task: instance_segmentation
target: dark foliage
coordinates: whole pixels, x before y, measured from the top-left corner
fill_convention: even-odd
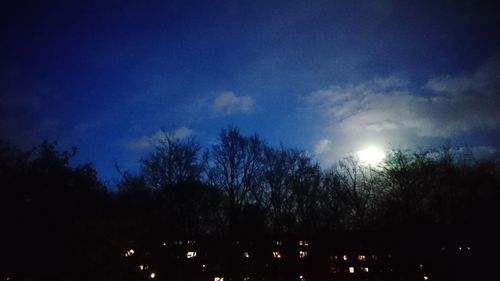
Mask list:
[[[54,143],[45,142],[27,152],[5,143],[0,143],[0,196],[2,212],[3,255],[9,257],[1,267],[6,268],[5,276],[28,280],[135,280],[138,273],[123,265],[123,251],[130,246],[144,250],[157,241],[194,238],[215,239],[251,239],[277,237],[335,237],[345,235],[352,237],[361,233],[370,233],[364,240],[372,240],[395,249],[402,245],[412,244],[416,252],[425,240],[436,244],[454,241],[471,241],[484,246],[497,235],[495,222],[499,213],[500,187],[499,166],[495,160],[476,160],[448,146],[434,150],[416,151],[392,150],[381,167],[375,168],[360,165],[355,158],[346,158],[325,172],[303,151],[282,147],[273,149],[257,136],[243,136],[235,127],[221,130],[218,142],[202,154],[201,146],[193,140],[173,139],[167,135],[141,163],[138,174],[124,173],[114,192],[108,192],[90,164],[73,167],[69,163],[77,150],[58,152]]]

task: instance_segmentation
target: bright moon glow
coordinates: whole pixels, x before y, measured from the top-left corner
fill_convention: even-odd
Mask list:
[[[369,147],[365,149],[357,152],[357,155],[359,159],[362,164],[371,166],[375,166],[379,164],[384,160],[385,156],[385,155],[384,151],[378,148],[374,147]]]

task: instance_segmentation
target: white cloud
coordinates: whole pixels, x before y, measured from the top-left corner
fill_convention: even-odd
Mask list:
[[[229,114],[240,112],[248,112],[252,110],[255,102],[253,98],[249,96],[237,96],[232,92],[224,92],[215,98],[213,105],[213,109],[215,112]]]
[[[159,130],[149,136],[143,136],[136,140],[132,141],[127,144],[127,148],[133,150],[140,150],[147,149],[152,147],[159,141],[166,138],[168,136],[175,140],[186,138],[192,135],[193,131],[190,129],[185,127],[181,127],[171,132],[166,132],[163,130]]]
[[[322,154],[326,152],[330,149],[331,141],[327,139],[322,139],[315,145],[315,149],[314,150],[315,154]]]
[[[419,145],[426,141],[440,139],[450,139],[477,130],[499,129],[500,125],[500,91],[499,60],[493,60],[472,74],[453,77],[449,76],[442,76],[431,79],[419,90],[412,90],[408,82],[392,77],[384,79],[374,79],[357,84],[341,85],[334,85],[326,89],[314,92],[310,96],[311,109],[320,113],[325,130],[323,137],[317,142],[315,151],[322,162],[335,158],[339,159],[365,145],[375,145],[382,146],[403,144],[408,146]],[[335,140],[335,146],[331,145],[331,140]],[[328,145],[329,149],[324,148]]]
[[[174,131],[173,135],[173,139],[181,139],[186,138],[192,135],[193,132],[194,131],[190,129],[185,127],[181,127]]]

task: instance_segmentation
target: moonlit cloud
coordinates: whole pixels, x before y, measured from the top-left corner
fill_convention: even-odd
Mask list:
[[[314,151],[316,155],[322,154],[326,152],[330,149],[331,143],[331,141],[327,139],[321,139],[315,146],[315,147]]]
[[[326,137],[321,138],[316,145],[316,154],[322,162],[330,162],[356,150],[358,146],[375,144],[381,146],[404,144],[408,146],[424,144],[426,141],[440,139],[451,139],[476,130],[498,129],[500,125],[500,77],[497,70],[500,66],[499,60],[492,60],[471,74],[459,76],[442,76],[431,79],[420,89],[412,90],[409,82],[393,77],[382,79],[374,79],[356,84],[334,85],[326,89],[314,92],[309,96],[313,111],[318,109],[323,119]]]
[[[150,148],[156,144],[159,141],[166,138],[168,136],[175,140],[186,138],[192,135],[193,131],[190,129],[185,127],[181,127],[170,133],[163,130],[159,130],[154,133],[150,136],[143,136],[136,140],[128,143],[126,147],[131,150],[141,150]]]
[[[224,92],[215,98],[213,105],[213,110],[218,113],[232,114],[239,112],[248,112],[252,110],[255,102],[253,98],[249,96],[237,96],[232,92]]]

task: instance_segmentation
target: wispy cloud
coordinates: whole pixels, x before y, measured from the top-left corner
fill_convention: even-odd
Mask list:
[[[193,130],[186,127],[181,127],[171,132],[167,132],[163,130],[159,130],[149,136],[143,136],[136,140],[127,143],[126,147],[131,150],[142,150],[147,149],[152,147],[156,144],[161,140],[166,138],[167,136],[174,140],[186,138],[193,134]]]
[[[214,99],[212,107],[215,112],[218,113],[231,114],[241,112],[248,112],[252,111],[253,107],[254,107],[255,101],[252,97],[248,96],[237,96],[232,92],[223,92]]]
[[[442,76],[431,79],[420,89],[412,90],[409,82],[393,77],[382,79],[372,79],[358,84],[336,85],[312,93],[308,98],[313,110],[319,111],[325,130],[323,137],[316,143],[316,154],[323,160],[342,157],[342,155],[355,150],[363,145],[375,143],[379,145],[393,144],[418,145],[430,139],[450,139],[477,130],[499,129],[500,125],[500,83],[500,60],[492,60],[473,73],[460,76]],[[331,144],[328,140],[335,140],[335,147]]]
[[[314,152],[316,155],[320,155],[328,152],[332,143],[329,139],[320,139],[322,140],[318,141],[314,148]]]

